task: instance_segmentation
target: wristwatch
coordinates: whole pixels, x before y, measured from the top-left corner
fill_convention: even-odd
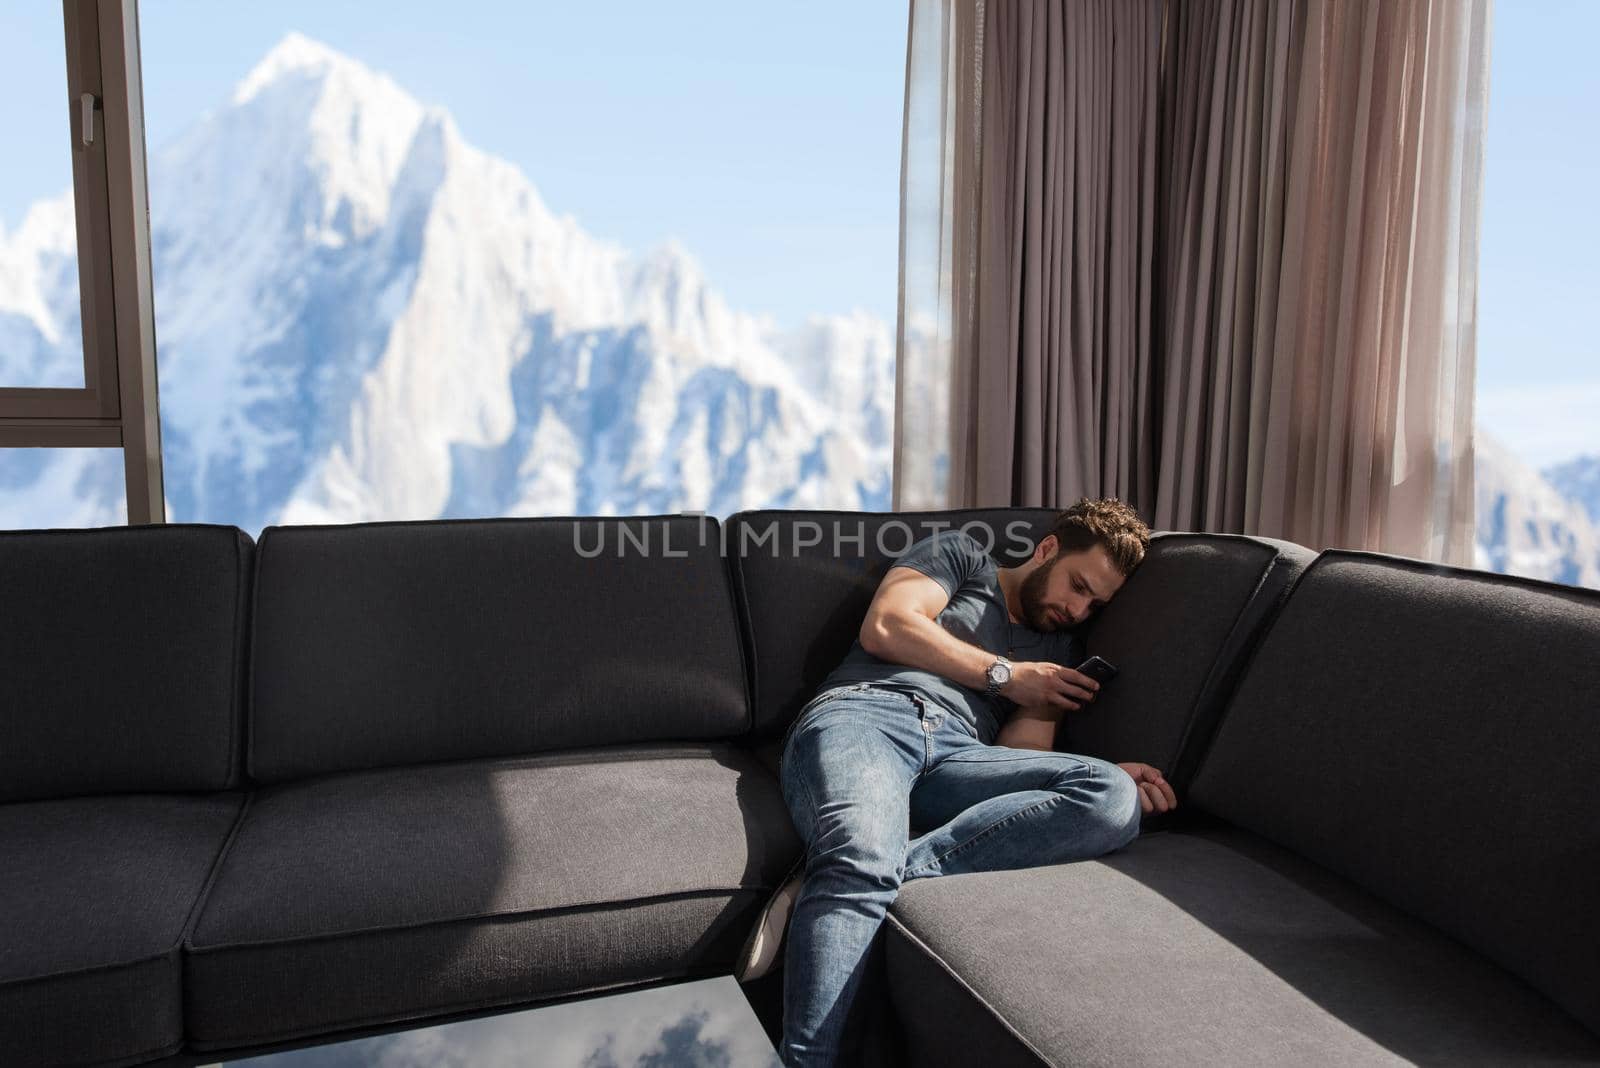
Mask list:
[[[1001,689],[1010,681],[1012,674],[1012,663],[1004,657],[998,657],[986,670],[987,685],[986,696],[993,697],[999,695]]]

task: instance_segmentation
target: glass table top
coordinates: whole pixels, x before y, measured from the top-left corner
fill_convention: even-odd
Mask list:
[[[734,977],[724,976],[396,1032],[245,1059],[217,1062],[235,1068],[461,1068],[533,1065],[570,1068],[778,1068],[780,1060]]]

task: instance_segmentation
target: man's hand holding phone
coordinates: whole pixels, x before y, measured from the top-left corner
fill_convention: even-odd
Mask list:
[[[1102,682],[1080,669],[1100,659],[1096,656],[1077,669],[1069,668],[1050,662],[1024,662],[1013,664],[1011,681],[1000,691],[1003,696],[1023,707],[1045,706],[1056,709],[1073,711],[1094,700]]]

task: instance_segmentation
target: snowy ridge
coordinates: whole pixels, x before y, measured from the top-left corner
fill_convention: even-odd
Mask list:
[[[253,532],[270,523],[540,513],[620,514],[700,508],[716,515],[755,506],[887,507],[894,366],[890,329],[870,316],[820,317],[792,334],[725,304],[686,250],[672,243],[639,256],[588,235],[574,219],[554,214],[519,170],[466,144],[447,113],[424,107],[385,77],[321,44],[292,33],[248,73],[222,109],[203,117],[151,160],[153,246],[167,495],[171,519],[236,523]],[[0,353],[57,366],[78,359],[75,297],[53,280],[43,242],[1,238]],[[0,525],[29,525],[22,489],[66,478],[60,455],[0,453]],[[53,308],[73,304],[70,328]]]
[[[81,346],[73,199],[70,192],[36,203],[29,209],[15,234],[9,236],[0,227],[0,383],[30,386],[82,386],[81,347],[68,359],[57,354],[70,341]]]
[[[1480,429],[1476,436],[1476,527],[1475,566],[1491,570],[1564,583],[1600,588],[1600,528],[1593,523],[1580,504],[1567,497]]]
[[[1548,468],[1542,473],[1546,480],[1557,492],[1578,504],[1596,527],[1600,529],[1600,454],[1583,456]]]

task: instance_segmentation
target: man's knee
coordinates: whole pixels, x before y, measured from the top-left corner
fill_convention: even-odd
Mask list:
[[[1130,775],[1114,764],[1091,757],[1077,757],[1083,765],[1065,774],[1062,787],[1071,790],[1087,803],[1091,817],[1101,830],[1106,852],[1125,846],[1137,836],[1141,823],[1141,806],[1137,784]]]
[[[1104,787],[1101,808],[1104,819],[1113,831],[1114,849],[1124,847],[1136,838],[1140,829],[1142,814],[1138,785],[1131,776],[1115,765],[1105,764],[1098,777],[1104,781]]]

